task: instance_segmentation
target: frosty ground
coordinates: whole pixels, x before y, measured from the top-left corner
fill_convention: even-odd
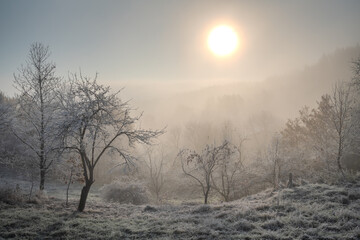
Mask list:
[[[308,184],[289,189],[274,191],[270,189],[254,195],[229,203],[203,205],[192,203],[165,205],[143,205],[139,206],[104,202],[95,197],[90,197],[84,213],[75,211],[77,202],[74,198],[67,207],[62,199],[51,197],[41,203],[31,203],[11,204],[0,201],[0,238],[27,239],[355,239],[360,239],[360,182],[357,180],[350,183],[344,183],[335,185],[317,184]]]

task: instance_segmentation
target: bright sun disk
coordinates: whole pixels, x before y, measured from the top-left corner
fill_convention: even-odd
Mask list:
[[[214,28],[210,33],[208,37],[208,45],[211,51],[215,54],[219,56],[224,56],[228,55],[232,53],[237,49],[238,45],[238,38],[236,33],[231,27],[223,25],[224,26],[219,26]]]

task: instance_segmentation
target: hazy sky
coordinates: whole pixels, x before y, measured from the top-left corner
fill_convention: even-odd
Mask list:
[[[279,74],[300,68],[306,64],[312,64],[324,53],[331,52],[338,48],[357,45],[360,41],[360,1],[319,1],[209,1],[191,0],[95,1],[84,0],[58,1],[0,0],[0,86],[2,91],[10,94],[14,92],[12,85],[13,74],[20,65],[24,63],[31,43],[38,41],[50,46],[52,53],[52,59],[57,65],[58,75],[65,76],[80,69],[87,75],[92,75],[96,72],[100,72],[100,80],[117,86],[130,85],[135,83],[150,84],[154,81],[169,83],[176,82],[209,83],[213,84],[231,81],[253,81],[261,80],[268,76]],[[241,46],[234,56],[223,59],[216,57],[207,49],[206,40],[208,33],[214,26],[225,23],[230,25],[236,29],[241,39]]]

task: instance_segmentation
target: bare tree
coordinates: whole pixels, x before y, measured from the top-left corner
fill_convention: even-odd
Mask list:
[[[337,169],[344,176],[342,160],[347,149],[353,148],[353,144],[356,137],[354,134],[356,127],[356,121],[354,121],[354,111],[353,111],[355,99],[351,90],[351,85],[343,82],[335,85],[333,90],[332,95],[327,94],[322,96],[318,104],[317,108],[310,111],[307,107],[300,111],[300,117],[292,121],[290,119],[282,132],[282,136],[287,150],[287,155],[289,155],[289,150],[293,152],[302,147],[301,155],[306,154],[306,158],[311,158],[315,160],[319,158],[325,162],[330,173]]]
[[[335,85],[331,99],[331,120],[336,133],[335,140],[337,147],[336,157],[336,161],[339,171],[344,175],[343,167],[341,161],[344,154],[344,150],[350,146],[353,140],[351,136],[352,131],[354,127],[353,127],[351,119],[351,115],[353,100],[351,96],[350,86],[344,83],[340,83]]]
[[[211,177],[220,159],[224,159],[227,154],[227,147],[229,143],[225,140],[221,145],[217,147],[208,145],[204,148],[201,154],[199,154],[192,150],[188,149],[182,149],[178,155],[181,161],[182,169],[185,175],[191,177],[201,187],[204,198],[204,204],[207,204],[210,191],[213,186],[212,184]]]
[[[336,134],[332,120],[332,111],[331,96],[327,94],[322,96],[316,108],[310,110],[307,106],[300,110],[300,117],[294,120],[289,120],[286,125],[285,129],[281,132],[283,145],[285,147],[286,155],[289,157],[297,157],[299,162],[301,160],[311,159],[312,168],[316,165],[323,165],[324,163],[329,173],[333,172],[336,167],[334,159],[334,149],[336,149],[336,145],[334,139]],[[307,169],[308,172],[311,169]]]
[[[127,163],[131,163],[134,158],[128,151],[128,146],[132,147],[137,143],[151,144],[151,140],[164,132],[163,130],[159,131],[146,130],[137,128],[135,124],[137,123],[141,116],[131,116],[131,109],[127,102],[122,102],[118,96],[120,91],[115,93],[110,93],[110,88],[100,85],[96,82],[97,76],[93,79],[81,76],[73,75],[70,79],[70,84],[61,98],[61,103],[63,115],[63,121],[61,125],[64,135],[64,148],[72,150],[78,154],[81,160],[85,184],[82,190],[78,208],[80,212],[84,210],[87,198],[90,188],[94,182],[94,170],[103,157],[107,153],[117,153]]]
[[[268,150],[267,158],[271,165],[271,170],[272,182],[274,189],[277,189],[279,186],[281,175],[281,168],[283,163],[282,159],[280,155],[280,137],[281,136],[275,135],[272,140],[272,141]]]
[[[57,111],[56,98],[54,93],[59,83],[60,79],[55,74],[55,64],[49,61],[50,53],[49,48],[40,43],[34,43],[31,46],[26,66],[19,68],[19,73],[14,75],[14,86],[20,93],[18,97],[17,110],[17,120],[14,125],[13,132],[18,139],[35,155],[35,159],[32,159],[40,169],[40,190],[44,190],[45,176],[54,161],[58,156],[57,151],[58,137],[54,131],[54,126],[57,116]]]
[[[145,163],[148,170],[149,178],[149,184],[150,184],[149,188],[151,192],[155,195],[157,203],[158,202],[160,201],[160,194],[163,189],[165,181],[164,180],[164,160],[165,156],[164,152],[162,148],[161,149],[147,148],[146,154],[146,158]]]
[[[242,160],[242,146],[245,139],[241,139],[238,147],[228,142],[223,149],[223,155],[219,156],[217,169],[212,173],[211,178],[212,182],[212,186],[216,192],[218,192],[224,200],[226,202],[230,201],[234,199],[234,194],[236,186],[237,176],[240,172],[243,167]]]
[[[354,101],[352,113],[352,124],[354,129],[353,134],[353,138],[354,142],[352,147],[356,154],[359,155],[360,153],[360,55],[353,63],[353,71],[352,86],[354,86],[352,93],[353,95]]]
[[[78,156],[70,155],[63,155],[63,159],[60,163],[55,166],[55,174],[67,185],[66,190],[66,199],[65,204],[68,205],[69,195],[70,186],[75,182],[82,183],[84,183],[84,180],[82,172],[82,167],[81,162]]]

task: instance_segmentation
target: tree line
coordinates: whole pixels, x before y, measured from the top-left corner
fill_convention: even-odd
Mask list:
[[[56,161],[59,161],[64,154],[76,154],[80,162],[84,184],[81,193],[78,210],[83,212],[91,185],[95,182],[94,170],[105,154],[110,153],[117,154],[127,163],[132,161],[132,156],[128,152],[126,147],[137,143],[150,144],[152,140],[162,134],[164,130],[150,130],[139,128],[136,124],[141,117],[133,114],[128,102],[123,102],[119,96],[120,91],[112,93],[109,87],[103,86],[97,82],[97,74],[94,78],[86,77],[81,74],[73,74],[65,82],[55,74],[56,65],[49,60],[50,54],[49,48],[40,43],[35,43],[31,45],[26,64],[20,67],[17,74],[14,74],[14,85],[19,93],[12,108],[8,107],[6,115],[7,121],[2,124],[11,130],[16,139],[24,145],[28,156],[26,161],[21,162],[31,169],[38,168],[40,180],[39,190],[44,190],[46,175]],[[14,162],[19,159],[9,159]],[[119,141],[126,142],[126,146]]]
[[[136,115],[128,101],[123,101],[120,97],[122,90],[114,92],[108,87],[98,83],[98,74],[92,78],[79,73],[70,74],[66,80],[56,75],[56,65],[50,61],[50,49],[39,42],[31,45],[26,64],[20,67],[14,77],[14,85],[19,92],[15,99],[9,99],[0,93],[0,126],[5,137],[1,138],[1,163],[23,169],[30,179],[39,179],[39,189],[44,190],[47,175],[54,165],[59,163],[69,186],[74,179],[81,181],[84,185],[81,191],[78,211],[84,210],[88,194],[95,180],[95,172],[109,153],[122,161],[116,166],[127,166],[129,170],[124,170],[122,174],[145,180],[148,188],[158,203],[167,195],[193,195],[193,191],[202,196],[205,204],[213,197],[225,201],[231,201],[261,190],[269,186],[278,189],[288,181],[292,181],[287,186],[293,186],[293,179],[305,179],[315,181],[325,181],[331,178],[348,178],[352,171],[358,168],[343,166],[348,159],[353,165],[359,162],[360,110],[360,57],[352,63],[354,76],[351,80],[334,85],[332,92],[321,97],[315,108],[304,107],[299,112],[299,116],[294,119],[289,119],[280,131],[269,130],[269,134],[259,131],[257,127],[252,134],[246,134],[246,129],[239,128],[236,123],[225,123],[220,127],[213,127],[204,123],[189,123],[182,127],[173,127],[165,134],[165,129],[155,130],[141,128],[138,123],[142,115]],[[258,120],[266,125],[271,119],[266,116],[260,116]],[[263,144],[256,144],[259,138],[263,138]],[[159,143],[154,145],[154,139],[160,139]]]

